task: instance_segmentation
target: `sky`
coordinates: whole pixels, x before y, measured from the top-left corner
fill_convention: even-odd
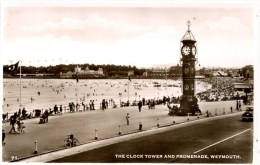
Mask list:
[[[256,16],[254,8],[250,5],[243,5],[235,3],[231,4],[211,4],[195,5],[175,4],[167,5],[163,4],[157,5],[111,5],[107,6],[101,5],[78,5],[71,7],[67,5],[43,5],[37,4],[33,6],[28,5],[10,5],[4,6],[2,11],[1,36],[1,60],[4,65],[14,63],[21,59],[21,65],[44,66],[63,64],[104,64],[127,65],[139,67],[148,67],[161,64],[170,64],[177,65],[180,61],[180,42],[182,38],[187,30],[187,20],[191,21],[191,31],[197,41],[197,51],[198,64],[203,67],[242,67],[246,65],[253,65],[255,57],[255,37],[254,20]]]

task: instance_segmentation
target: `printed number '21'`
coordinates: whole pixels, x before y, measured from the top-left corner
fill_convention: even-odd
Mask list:
[[[11,160],[14,161],[14,160],[18,160],[20,159],[16,156],[11,156]]]

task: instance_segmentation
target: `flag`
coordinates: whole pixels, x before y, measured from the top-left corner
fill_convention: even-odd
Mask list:
[[[19,61],[16,63],[8,66],[4,66],[3,71],[9,73],[16,71],[18,69]]]

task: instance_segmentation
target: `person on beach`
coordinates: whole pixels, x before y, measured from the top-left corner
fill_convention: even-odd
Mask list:
[[[130,116],[128,112],[126,116],[127,125],[129,125],[129,122]]]
[[[95,110],[94,104],[94,100],[92,100],[92,107],[93,109],[91,110]]]
[[[88,104],[86,102],[85,107],[86,112],[88,110],[89,110]]]
[[[74,103],[73,101],[72,103],[72,109],[74,113],[76,109],[76,107]]]
[[[145,98],[142,99],[142,104],[145,105]]]
[[[56,115],[58,111],[58,108],[56,104],[54,107],[54,114]]]
[[[166,98],[167,97],[163,96],[163,103],[165,106],[166,102]]]
[[[62,115],[62,111],[63,111],[62,105],[60,105],[60,109],[59,114]]]
[[[142,104],[142,102],[140,100],[138,103],[139,112],[141,112]]]
[[[86,111],[86,104],[85,106],[84,102],[82,102],[83,110],[84,111]]]
[[[90,100],[89,105],[90,110],[92,110],[92,103],[91,105],[92,100]]]
[[[106,99],[105,104],[107,110],[108,108],[108,103]]]
[[[74,111],[72,109],[72,105],[73,104],[69,103],[69,108],[70,112]]]
[[[76,104],[76,111],[78,112],[80,110],[80,106],[77,102]]]
[[[106,109],[105,100],[104,98],[102,101],[102,110]]]

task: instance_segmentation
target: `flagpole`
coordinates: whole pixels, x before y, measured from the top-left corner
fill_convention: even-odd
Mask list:
[[[76,105],[78,102],[78,81],[76,84]]]
[[[129,95],[129,85],[131,81],[130,76],[130,72],[128,72],[128,81],[129,79],[128,84],[128,102],[130,106]]]
[[[165,68],[166,72],[166,93],[168,97],[168,90],[167,77],[167,68]]]
[[[77,64],[76,77],[76,106],[78,103],[78,77],[79,69],[78,71],[78,66]]]
[[[20,109],[21,107],[21,91],[22,93],[21,89],[22,91],[21,86],[21,60],[20,62],[20,97],[19,95],[20,99],[19,98],[20,105]]]
[[[129,86],[130,82],[128,82],[128,101],[130,104],[129,99]]]

